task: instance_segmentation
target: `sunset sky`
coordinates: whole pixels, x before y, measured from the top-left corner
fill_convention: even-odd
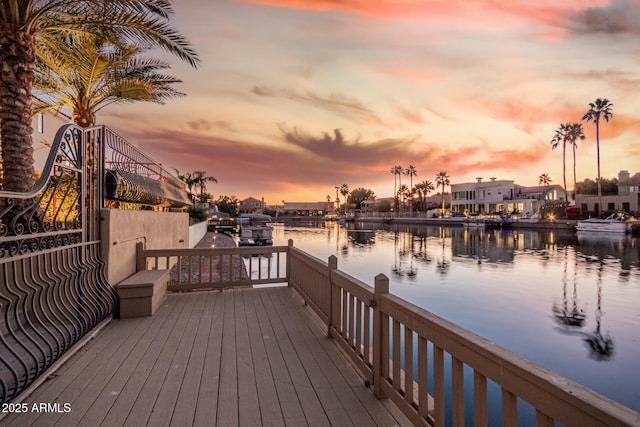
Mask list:
[[[640,172],[640,2],[631,0],[596,1],[405,0],[175,0],[175,24],[192,43],[203,61],[197,70],[157,51],[172,64],[171,73],[184,81],[175,87],[188,95],[161,105],[139,103],[109,107],[98,113],[98,122],[110,126],[165,166],[183,171],[204,170],[220,182],[208,185],[209,193],[261,198],[270,204],[284,201],[320,201],[335,195],[335,185],[372,188],[378,197],[391,197],[395,178],[388,170],[394,165],[414,165],[418,172],[414,184],[445,170],[453,183],[472,181],[477,177],[511,179],[522,185],[538,185],[538,175],[548,172],[554,183],[562,185],[562,149],[551,150],[550,141],[561,122],[579,121],[596,97],[608,98],[613,104],[613,119],[601,127],[602,176],[612,178],[622,169]],[[579,143],[577,160],[578,180],[596,177],[595,127],[584,123],[586,140]],[[572,188],[572,156],[567,152],[567,183]]]

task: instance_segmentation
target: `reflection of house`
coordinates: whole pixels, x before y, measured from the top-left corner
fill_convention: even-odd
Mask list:
[[[289,214],[303,216],[320,216],[325,214],[331,207],[331,202],[284,202],[284,211]]]
[[[451,184],[452,196],[451,207],[452,211],[475,213],[490,213],[513,212],[534,214],[548,201],[564,200],[564,192],[561,186],[555,185],[526,187],[517,184],[512,180],[499,180],[492,178],[488,181],[484,181],[478,177],[476,182],[456,184]]]
[[[262,213],[264,209],[264,199],[260,200],[252,197],[247,197],[249,198],[244,199],[240,202],[239,211],[241,213]]]
[[[601,210],[598,204],[598,196],[594,195],[576,194],[576,206],[580,207],[583,212],[591,212],[596,213],[602,210],[607,211],[623,210],[636,215],[640,214],[640,173],[636,173],[632,177],[627,170],[623,170],[618,173],[618,194],[614,195],[602,195],[602,200],[603,206]]]

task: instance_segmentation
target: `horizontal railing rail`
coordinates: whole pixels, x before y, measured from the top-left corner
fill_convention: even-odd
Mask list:
[[[204,289],[213,289],[240,286],[247,286],[287,282],[287,269],[286,256],[288,248],[284,246],[199,249],[144,249],[143,243],[138,243],[137,254],[137,271],[152,269],[171,269],[168,291],[188,291]]]
[[[431,313],[389,293],[389,279],[381,274],[376,277],[373,287],[339,270],[336,257],[332,256],[325,262],[294,247],[291,240],[288,246],[203,249],[144,250],[141,243],[138,250],[138,269],[171,268],[180,277],[180,271],[190,270],[195,276],[170,284],[170,290],[189,290],[286,282],[297,291],[326,325],[328,333],[345,351],[377,396],[390,398],[414,425],[461,426],[470,423],[476,426],[487,426],[498,418],[505,427],[518,425],[522,404],[531,406],[538,426],[553,426],[556,421],[566,426],[627,426],[640,425],[640,414],[560,375],[538,365]],[[231,279],[218,278],[214,281],[215,271],[224,271]],[[244,268],[244,273],[230,273],[234,266]]]

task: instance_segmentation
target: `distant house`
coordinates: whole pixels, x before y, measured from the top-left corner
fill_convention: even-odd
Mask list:
[[[518,185],[512,180],[498,180],[494,178],[484,182],[482,178],[476,178],[476,182],[451,184],[451,211],[477,213],[501,213],[506,212],[510,213],[535,214],[548,201],[566,201],[564,190],[560,185],[535,186],[529,187]]]
[[[640,215],[640,173],[635,173],[632,177],[627,170],[623,170],[618,173],[618,194],[612,195],[602,195],[602,201],[603,205],[602,210],[598,204],[598,195],[576,194],[576,206],[580,207],[583,213],[589,213],[596,215],[602,211],[609,211],[622,210],[633,214],[637,216]]]
[[[264,199],[260,200],[252,197],[248,197],[248,198],[241,200],[239,208],[239,213],[262,213],[264,209]]]
[[[284,209],[285,214],[301,216],[321,216],[327,213],[328,210],[333,210],[331,202],[324,201],[326,202],[284,202],[283,211]]]

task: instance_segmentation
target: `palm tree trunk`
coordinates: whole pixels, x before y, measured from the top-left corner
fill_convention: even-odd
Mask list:
[[[577,176],[576,171],[576,148],[575,141],[573,145],[572,144],[573,150],[573,175],[574,185],[573,189],[574,195],[574,201],[576,198]]]
[[[31,83],[33,79],[33,65],[35,61],[35,36],[24,31],[17,31],[5,22],[0,28],[0,62],[2,68],[0,74],[0,131],[2,162],[2,189],[6,191],[26,192],[32,189],[34,182],[34,164],[32,142],[31,113],[32,99]]]
[[[442,206],[441,217],[444,217],[445,204],[444,199],[444,191],[445,185],[443,180],[442,185],[442,194],[441,192],[442,200]]]
[[[563,143],[563,181],[564,185],[565,199],[568,204],[568,198],[566,180],[566,143]]]
[[[598,192],[598,210],[597,215],[601,217],[601,212],[603,211],[602,200],[601,177],[600,159],[599,136],[599,120],[595,120],[596,130],[596,136],[597,158],[597,174],[598,180],[597,184]]]

